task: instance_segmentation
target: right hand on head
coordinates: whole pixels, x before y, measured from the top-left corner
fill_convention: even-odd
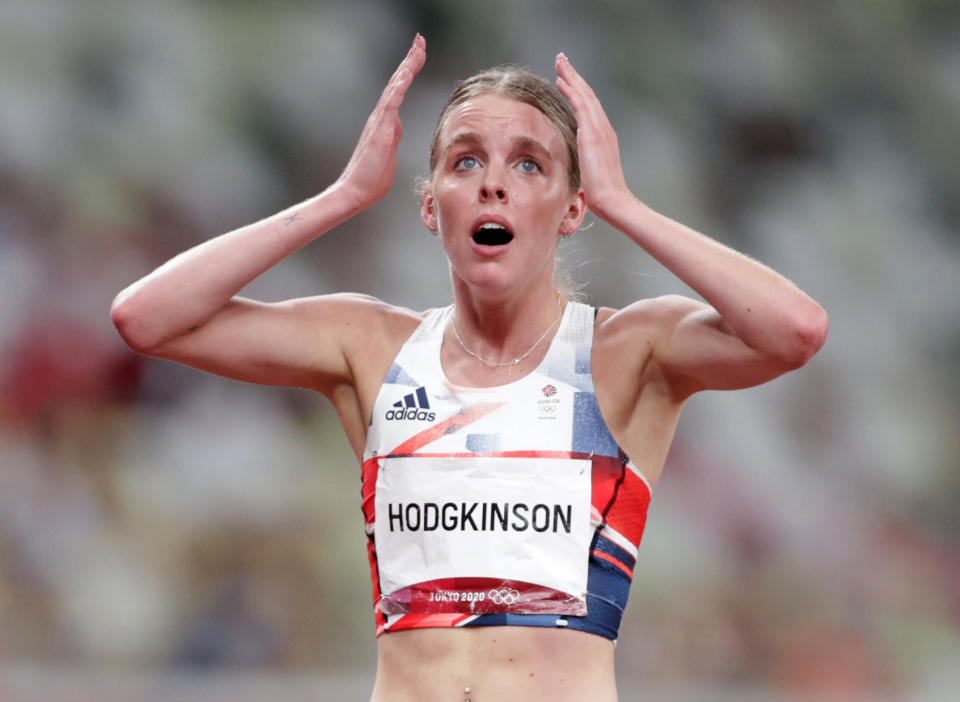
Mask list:
[[[397,167],[397,149],[402,136],[402,127],[399,115],[399,109],[414,78],[424,65],[426,57],[426,40],[418,33],[409,51],[391,78],[372,113],[368,119],[352,156],[336,185],[342,188],[356,201],[358,209],[364,209],[373,205],[387,193],[392,185]]]

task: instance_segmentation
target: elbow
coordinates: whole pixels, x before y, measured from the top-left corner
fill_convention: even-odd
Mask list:
[[[789,336],[790,340],[789,348],[784,355],[783,361],[792,369],[803,367],[825,344],[829,329],[829,318],[825,310],[815,302],[811,302],[810,307],[794,319],[791,324]]]
[[[110,311],[112,321],[122,339],[132,350],[145,355],[154,355],[159,341],[150,334],[145,314],[137,308],[136,304],[127,291],[123,291],[113,300]]]

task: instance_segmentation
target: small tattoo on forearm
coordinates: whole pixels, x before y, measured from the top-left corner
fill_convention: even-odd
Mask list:
[[[296,221],[301,219],[300,214],[296,212],[286,217],[286,222],[288,226]]]

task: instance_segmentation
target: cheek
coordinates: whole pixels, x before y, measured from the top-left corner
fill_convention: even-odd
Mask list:
[[[450,221],[457,218],[458,213],[464,211],[464,205],[467,204],[466,199],[468,195],[462,183],[455,183],[453,184],[440,184],[434,190],[434,210],[437,217],[443,221]]]
[[[522,203],[522,209],[527,212],[534,213],[537,218],[545,223],[555,221],[560,222],[567,210],[569,197],[566,197],[566,188],[556,188],[547,193],[541,192],[533,196],[526,202]]]

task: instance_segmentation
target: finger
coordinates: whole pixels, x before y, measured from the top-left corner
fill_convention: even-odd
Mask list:
[[[568,66],[562,54],[557,56],[557,88],[569,101],[579,120],[587,118],[587,104],[589,100],[583,91],[581,86],[574,82],[573,74],[568,70]]]
[[[407,53],[396,69],[391,79],[391,81],[404,71],[405,69],[409,70],[412,66],[416,66],[415,73],[423,65],[423,61],[425,57],[426,43],[425,38],[418,33],[415,37]]]
[[[365,125],[365,133],[376,128],[383,118],[385,113],[392,112],[398,112],[408,89],[412,83],[413,79],[423,67],[426,59],[426,39],[418,33],[406,55],[393,74],[384,89]]]
[[[561,53],[556,56],[557,82],[558,90],[570,101],[571,105],[578,116],[578,121],[590,121],[598,125],[608,122],[606,114],[595,93],[589,84],[576,70],[565,54]]]
[[[406,55],[394,73],[382,97],[383,101],[391,107],[398,107],[414,78],[424,66],[426,58],[426,39],[418,33]]]
[[[589,94],[593,92],[586,80],[582,77],[572,64],[568,57],[562,52],[556,56],[556,65],[558,74],[566,80],[571,86]]]
[[[577,108],[589,107],[591,102],[600,105],[595,93],[587,82],[576,70],[565,54],[559,53],[556,59],[556,66],[558,77],[563,79],[570,94],[568,98],[571,102],[578,101]]]

